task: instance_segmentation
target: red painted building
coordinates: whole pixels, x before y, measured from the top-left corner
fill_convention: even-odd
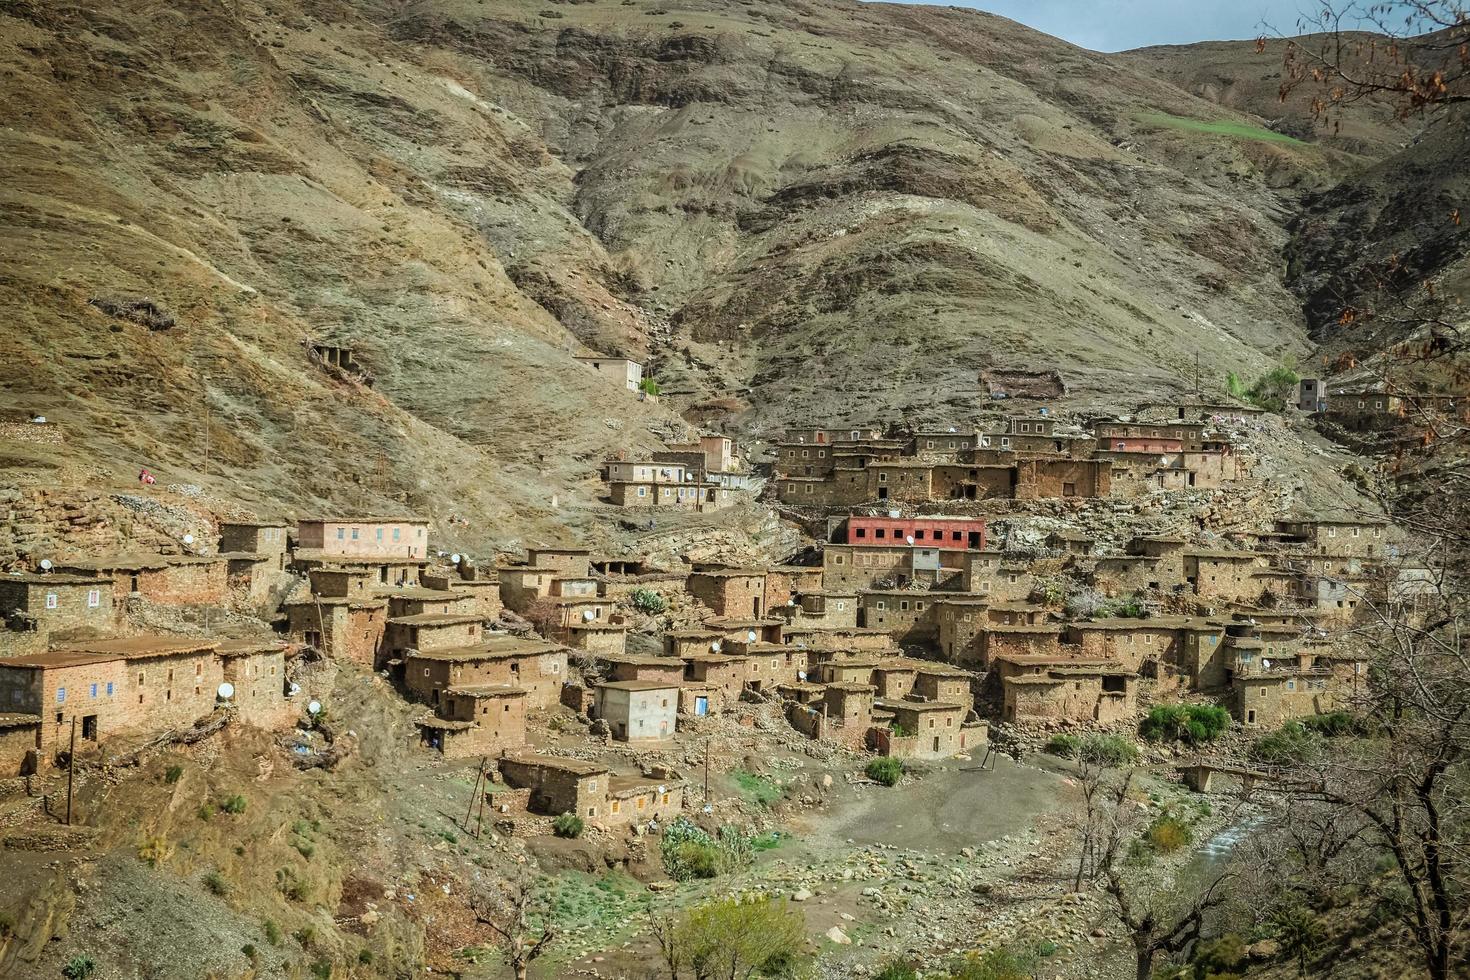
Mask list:
[[[985,522],[981,520],[950,518],[929,518],[849,517],[839,532],[841,543],[857,545],[868,544],[905,544],[910,536],[914,545],[936,547],[941,550],[983,550],[985,546]]]

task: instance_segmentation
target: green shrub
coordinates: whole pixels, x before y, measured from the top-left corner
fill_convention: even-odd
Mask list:
[[[206,888],[213,894],[217,896],[223,896],[227,894],[229,890],[228,882],[218,870],[209,871],[204,877],[203,882]]]
[[[874,975],[874,980],[918,980],[919,975],[914,964],[904,960],[896,959],[888,962]]]
[[[220,803],[219,809],[226,814],[237,815],[244,813],[247,805],[247,800],[241,795],[237,794],[228,797]]]
[[[639,391],[656,396],[660,395],[660,386],[657,380],[650,377],[644,377],[639,384]]]
[[[15,922],[13,916],[8,912],[0,911],[0,939],[8,938],[14,931]]]
[[[311,964],[310,969],[311,974],[314,980],[331,980],[333,973],[333,963],[328,959],[323,958],[315,961]]]
[[[359,964],[368,965],[373,962],[373,954],[368,948],[364,947],[359,952],[357,957]]]
[[[315,938],[315,930],[313,926],[309,925],[305,925],[295,931],[292,935],[303,948],[311,946]]]
[[[661,851],[665,867],[670,876],[676,880],[685,881],[700,878],[710,878],[738,869],[753,861],[756,850],[751,836],[737,827],[726,825],[719,827],[716,837],[711,835],[682,816],[676,818],[664,831],[661,841]]]
[[[86,980],[97,970],[97,963],[87,954],[78,954],[70,959],[62,968],[61,973],[68,980]]]
[[[215,813],[215,808],[213,804],[206,802],[200,805],[196,811],[198,818],[202,821],[207,822],[212,818]]]
[[[1368,734],[1368,728],[1362,719],[1346,711],[1340,711],[1312,716],[1302,719],[1302,725],[1311,732],[1330,738],[1350,735],[1361,736]]]
[[[1089,762],[1106,765],[1120,766],[1134,763],[1139,758],[1139,750],[1131,740],[1115,734],[1092,734],[1083,738],[1078,748],[1078,757]]]
[[[752,802],[764,807],[769,807],[782,797],[784,790],[783,786],[774,779],[760,774],[742,770],[736,770],[730,774],[736,783]]]
[[[1267,411],[1279,413],[1283,411],[1297,388],[1300,378],[1289,359],[1261,376],[1248,386],[1234,371],[1226,375],[1226,386],[1231,395],[1256,407]]]
[[[902,760],[892,757],[879,757],[869,761],[865,768],[865,773],[869,779],[889,787],[897,785],[905,770]]]
[[[293,846],[303,858],[310,860],[314,854],[314,845],[310,842],[302,840],[293,842]]]
[[[1083,740],[1077,735],[1065,733],[1056,733],[1049,738],[1044,747],[1044,752],[1063,758],[1076,758]]]
[[[973,953],[950,963],[944,976],[948,980],[1031,980],[1038,965],[1035,955],[1016,953],[1003,947],[983,953]]]
[[[184,767],[178,763],[170,766],[166,769],[164,779],[167,784],[173,784],[178,782],[184,771]]]
[[[276,874],[277,886],[284,896],[293,901],[302,902],[306,901],[310,895],[310,886],[308,882],[300,878],[289,868],[280,868]]]
[[[267,940],[271,945],[276,946],[280,945],[283,935],[281,930],[277,923],[271,919],[267,919],[263,924],[263,931]]]
[[[640,587],[632,591],[629,596],[631,604],[635,609],[649,615],[658,615],[664,613],[668,607],[664,598],[658,593],[650,589]]]
[[[1251,746],[1249,753],[1251,760],[1264,765],[1297,765],[1310,761],[1318,756],[1322,747],[1322,737],[1298,721],[1289,721],[1276,731],[1259,737]]]
[[[1173,704],[1154,706],[1140,725],[1140,735],[1151,741],[1182,741],[1191,745],[1198,745],[1216,738],[1230,726],[1230,716],[1226,710],[1217,706]]]
[[[247,958],[253,961],[257,959],[258,955],[258,951],[253,944],[247,943],[241,947],[241,953]]]
[[[585,826],[584,819],[570,812],[566,812],[556,817],[553,822],[553,831],[557,836],[565,838],[577,838],[582,834]]]
[[[1192,833],[1187,824],[1172,816],[1165,814],[1155,819],[1145,832],[1145,839],[1149,847],[1155,852],[1161,854],[1168,854],[1176,852],[1188,844],[1192,838]]]

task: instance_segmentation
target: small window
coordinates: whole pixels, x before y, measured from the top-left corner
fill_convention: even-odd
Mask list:
[[[98,694],[98,684],[92,683],[89,688],[89,697],[96,698]]]
[[[47,593],[45,599],[45,607],[48,609],[54,609],[58,608],[59,602],[58,595],[55,593]]]
[[[87,604],[89,608],[96,608],[100,606],[100,590],[93,589],[88,592]]]
[[[107,682],[105,687],[106,695],[110,697],[113,695],[114,686],[113,682]]]
[[[66,699],[66,691],[65,687],[58,687],[56,695],[56,699],[57,703],[63,703]]]
[[[338,540],[343,540],[345,536],[345,529],[339,527],[337,530],[336,536]]]

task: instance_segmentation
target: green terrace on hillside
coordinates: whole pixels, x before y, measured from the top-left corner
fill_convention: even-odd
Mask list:
[[[1176,116],[1161,111],[1137,114],[1139,121],[1153,126],[1241,138],[1301,145],[1306,145],[1303,141],[1292,136],[1245,123],[1228,120],[1208,121]]]

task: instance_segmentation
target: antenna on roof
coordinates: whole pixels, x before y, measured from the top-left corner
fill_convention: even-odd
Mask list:
[[[42,559],[40,563],[41,570],[49,572],[54,567],[54,563],[49,559]]]

